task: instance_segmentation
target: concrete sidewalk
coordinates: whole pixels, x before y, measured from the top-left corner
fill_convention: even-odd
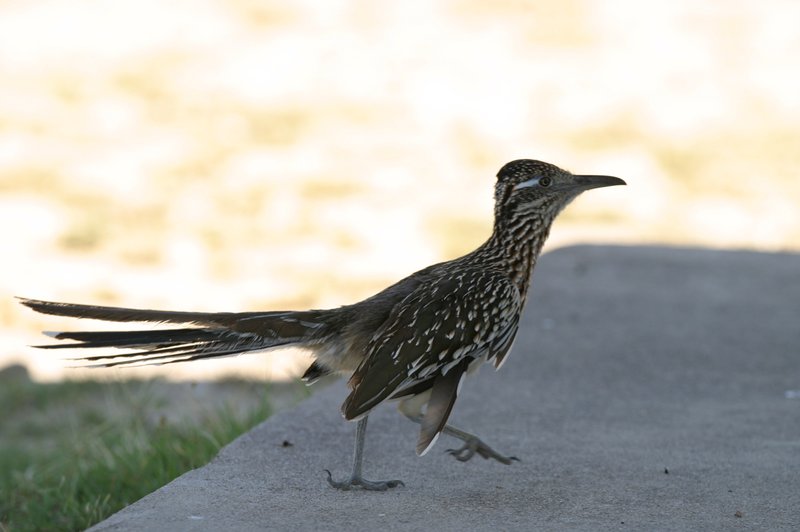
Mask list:
[[[353,425],[343,421],[338,409],[346,393],[342,383],[322,391],[292,410],[279,414],[227,446],[211,464],[184,475],[96,526],[93,530],[504,530],[800,530],[800,255],[657,248],[587,247],[565,248],[543,256],[534,277],[533,295],[510,359],[497,374],[488,366],[464,385],[451,422],[479,435],[498,450],[523,459],[509,467],[477,458],[462,464],[443,452],[457,443],[444,436],[425,458],[414,455],[417,428],[387,406],[370,416],[364,476],[375,479],[400,478],[407,485],[387,492],[340,492],[328,487],[323,469],[331,469],[337,479],[349,474]]]

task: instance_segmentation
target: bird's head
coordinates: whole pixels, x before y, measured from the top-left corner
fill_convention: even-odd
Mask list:
[[[497,213],[513,211],[552,211],[554,215],[581,193],[589,189],[617,185],[626,185],[625,181],[616,177],[597,175],[575,175],[554,165],[535,160],[521,159],[506,163],[498,172],[495,192],[496,208]]]

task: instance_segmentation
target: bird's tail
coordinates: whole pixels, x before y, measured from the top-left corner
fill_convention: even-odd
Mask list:
[[[22,304],[40,313],[70,317],[120,322],[151,322],[193,325],[188,327],[133,331],[46,332],[47,335],[58,340],[69,340],[73,342],[36,346],[44,349],[109,347],[128,350],[123,353],[102,354],[76,358],[103,367],[164,364],[235,355],[252,351],[261,351],[286,345],[307,345],[324,338],[326,328],[325,311],[296,311],[221,313],[177,312],[51,302],[20,298]]]

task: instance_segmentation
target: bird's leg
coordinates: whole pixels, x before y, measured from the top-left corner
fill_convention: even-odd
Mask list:
[[[362,477],[362,470],[363,452],[368,416],[365,416],[358,421],[356,429],[353,469],[350,479],[339,482],[333,480],[330,471],[326,470],[329,484],[334,488],[346,491],[356,487],[360,487],[366,490],[377,491],[382,491],[399,486],[404,486],[403,482],[399,480],[375,481],[371,481],[367,480]]]
[[[485,459],[493,459],[501,463],[508,465],[515,461],[519,461],[518,457],[510,456],[505,456],[497,452],[476,436],[450,425],[446,425],[443,429],[444,433],[462,440],[465,444],[457,449],[449,449],[446,451],[460,461],[469,461],[476,453]]]
[[[443,427],[442,432],[448,435],[459,439],[464,442],[463,446],[457,449],[448,449],[447,452],[462,462],[470,460],[476,453],[485,459],[493,459],[501,463],[508,465],[515,461],[519,461],[518,458],[511,456],[505,456],[497,452],[481,440],[479,437],[448,424]],[[423,394],[407,398],[399,403],[398,408],[402,414],[415,423],[420,424],[422,420],[422,406],[427,400],[427,396],[423,391]]]

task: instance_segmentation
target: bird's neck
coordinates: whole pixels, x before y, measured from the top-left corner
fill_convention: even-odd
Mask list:
[[[542,214],[540,210],[532,210],[512,213],[496,213],[493,232],[489,239],[479,248],[474,252],[475,258],[505,271],[509,277],[517,286],[524,302],[528,292],[532,272],[542,248],[549,234],[550,228],[556,213],[551,214]]]

